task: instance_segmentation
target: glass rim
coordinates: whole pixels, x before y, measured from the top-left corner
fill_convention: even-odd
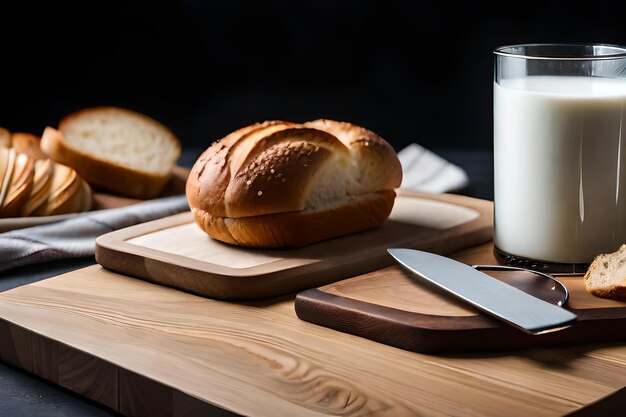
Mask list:
[[[492,51],[495,55],[512,58],[517,58],[533,60],[548,60],[571,61],[586,61],[609,60],[626,58],[626,46],[614,44],[598,43],[528,43],[526,44],[519,44],[503,45],[496,48]],[[511,50],[515,48],[530,47],[597,47],[602,47],[613,48],[623,51],[616,53],[610,53],[599,55],[562,56],[552,55],[547,54],[543,55],[523,53],[508,52],[505,50]]]

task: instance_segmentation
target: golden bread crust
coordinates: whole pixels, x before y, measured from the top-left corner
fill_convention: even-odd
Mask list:
[[[197,223],[211,237],[232,244],[257,247],[296,247],[358,231],[380,226],[390,213],[395,195],[394,189],[400,185],[402,176],[400,164],[392,147],[373,132],[348,123],[324,120],[301,124],[277,121],[270,121],[245,127],[234,132],[209,147],[200,157],[192,169],[186,185],[187,197]]]
[[[392,210],[396,192],[392,190],[385,190],[355,198],[350,204],[315,212],[302,211],[237,218],[216,217],[200,209],[192,207],[194,218],[199,227],[214,239],[235,245],[251,247],[279,248],[286,247],[300,247],[321,241],[381,226],[387,218]]]
[[[24,153],[37,160],[47,159],[48,157],[41,148],[40,143],[40,137],[33,134],[21,132],[14,132],[11,137],[12,142],[12,146],[16,151],[20,153]]]
[[[173,160],[176,161],[180,155],[181,149],[180,141],[166,126],[147,116],[128,109],[113,107],[94,107],[80,110],[66,116],[60,121],[58,130],[49,127],[45,130],[41,140],[41,146],[44,152],[53,159],[76,170],[88,182],[119,194],[141,199],[148,199],[158,196],[163,190],[171,175],[171,170],[163,174],[157,174],[130,168],[99,157],[76,148],[64,140],[64,134],[71,131],[74,124],[79,124],[81,118],[93,115],[119,115],[125,118],[135,120],[139,123],[152,126],[169,139],[174,146]]]
[[[45,153],[57,162],[72,168],[83,178],[90,183],[121,194],[142,199],[153,198],[160,194],[167,183],[171,174],[161,176],[135,170],[99,159],[95,159],[67,145],[64,140],[61,132],[51,127],[46,127],[41,140],[41,146]]]

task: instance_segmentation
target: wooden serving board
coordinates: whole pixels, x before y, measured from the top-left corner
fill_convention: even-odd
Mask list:
[[[593,342],[626,341],[626,302],[603,299],[590,295],[586,290],[581,276],[561,276],[557,278],[567,287],[570,295],[567,307],[580,317],[572,327],[560,331],[534,336],[525,333],[488,316],[429,285],[397,265],[363,275],[299,293],[295,303],[296,312],[301,319],[411,351],[440,353],[511,349]],[[551,285],[541,285],[550,281],[541,279],[533,286],[534,279],[521,272],[489,274],[545,300],[555,296]],[[491,242],[456,254],[454,258],[469,264],[497,264]]]
[[[434,415],[475,416],[561,416],[614,393],[626,385],[626,345],[601,345],[525,351],[438,356],[409,352],[297,319],[292,296],[258,302],[237,303],[209,299],[114,273],[97,265],[0,293],[0,359],[128,416],[225,416],[233,413],[256,417],[301,416],[430,416]]]
[[[259,250],[232,246],[209,238],[194,222],[190,212],[184,213],[110,233],[99,238],[96,243],[96,261],[106,268],[208,297],[222,299],[257,299],[275,296],[317,286],[377,269],[394,262],[385,249],[394,246],[411,247],[446,254],[490,240],[492,220],[492,202],[455,195],[436,195],[404,191],[399,191],[391,217],[383,226],[377,229],[330,240],[302,248],[287,250]]]

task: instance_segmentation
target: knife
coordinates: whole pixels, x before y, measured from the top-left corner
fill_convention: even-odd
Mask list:
[[[570,326],[577,319],[577,315],[565,309],[537,298],[481,272],[476,270],[470,266],[443,256],[421,251],[409,249],[392,248],[388,250],[389,254],[397,260],[403,267],[479,309],[528,333],[536,335],[563,329]]]

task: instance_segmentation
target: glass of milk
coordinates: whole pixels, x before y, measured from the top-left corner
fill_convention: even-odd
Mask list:
[[[510,263],[530,263],[534,268],[575,272],[583,269],[597,254],[615,251],[626,239],[626,47],[610,45],[529,44],[499,47],[495,51],[494,108],[494,191],[495,207],[494,240],[497,253]]]

